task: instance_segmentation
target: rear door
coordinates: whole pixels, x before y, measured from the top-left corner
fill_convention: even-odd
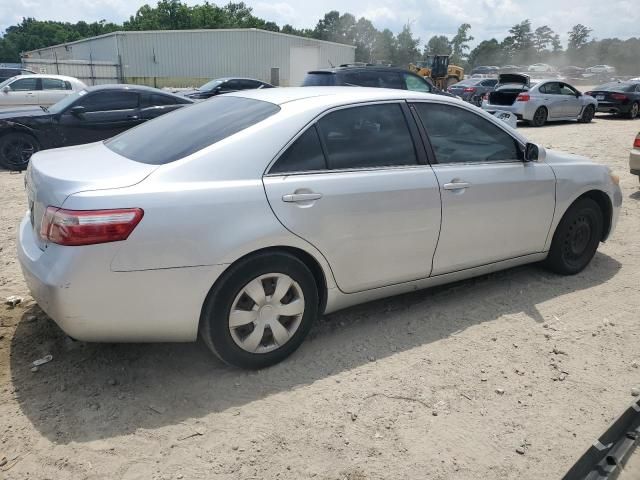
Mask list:
[[[0,105],[6,106],[39,105],[39,92],[41,88],[41,82],[39,78],[25,76],[23,77],[19,77],[8,85],[9,87],[9,91],[0,93]]]
[[[170,112],[185,105],[185,104],[176,103],[176,99],[170,96],[156,93],[142,93],[140,99],[140,116],[142,121],[146,121],[152,119]]]
[[[140,124],[143,120],[140,115],[139,106],[139,93],[130,91],[99,90],[82,96],[61,115],[59,124],[66,140],[65,145],[71,145],[87,143],[107,139],[127,129]],[[71,109],[75,106],[81,106],[85,109],[83,113],[77,114],[72,113]]]
[[[539,87],[538,90],[543,100],[543,104],[547,109],[549,119],[565,117],[565,102],[566,98],[561,91],[559,82],[547,82]]]
[[[440,196],[435,176],[424,155],[424,150],[416,147],[417,128],[404,103],[390,102],[339,108],[328,113],[298,136],[275,162],[263,180],[269,202],[276,216],[287,229],[315,246],[329,262],[339,288],[345,292],[350,293],[423,278],[429,276],[440,227]]]
[[[442,225],[437,249],[434,258],[432,275],[443,274],[543,251],[555,209],[555,177],[551,168],[545,163],[523,162],[520,147],[517,141],[501,127],[464,107],[435,103],[415,103],[415,109],[424,126],[437,163],[432,166],[440,184],[442,200]]]
[[[57,102],[72,92],[71,84],[67,81],[55,78],[41,78],[42,85],[42,89],[39,93],[39,105],[49,106]]]

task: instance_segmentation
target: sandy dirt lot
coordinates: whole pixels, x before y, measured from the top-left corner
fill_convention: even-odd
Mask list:
[[[624,203],[617,230],[584,272],[572,278],[553,275],[533,265],[356,307],[321,319],[302,348],[286,362],[262,372],[245,372],[223,366],[199,344],[143,345],[82,344],[69,341],[28,296],[14,255],[17,224],[26,209],[22,175],[0,172],[0,297],[16,294],[26,298],[16,309],[0,306],[0,478],[13,479],[365,479],[558,479],[632,400],[631,389],[640,386],[640,196],[638,180],[627,172],[628,152],[640,122],[598,116],[592,124],[557,124],[538,129],[521,127],[524,134],[546,146],[589,156],[612,167],[621,177]],[[54,360],[32,373],[30,363],[50,353]]]

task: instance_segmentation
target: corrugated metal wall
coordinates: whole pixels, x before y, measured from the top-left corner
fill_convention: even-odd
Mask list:
[[[355,61],[355,47],[254,29],[234,29],[230,30],[209,30],[120,32],[73,43],[30,52],[31,58],[49,58],[120,62],[125,82],[145,84],[153,86],[197,86],[212,78],[227,76],[245,76],[259,79],[267,82],[271,81],[271,68],[280,68],[280,86],[290,86],[291,82],[298,83],[307,69],[328,67]],[[293,49],[297,51],[297,59],[301,48],[308,48],[313,65],[308,62],[291,62]]]
[[[119,64],[114,62],[105,62],[78,60],[61,60],[37,58],[23,59],[24,67],[38,73],[54,74],[65,75],[77,78],[82,81],[87,85],[109,84],[120,83],[121,79]]]

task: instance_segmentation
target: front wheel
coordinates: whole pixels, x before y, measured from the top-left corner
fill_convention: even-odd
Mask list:
[[[603,233],[603,212],[597,203],[589,198],[583,198],[578,200],[567,210],[555,231],[548,257],[545,261],[545,266],[554,272],[565,275],[574,275],[583,270],[589,263],[595,254]]]
[[[284,252],[270,252],[258,254],[242,260],[227,271],[210,292],[203,307],[200,322],[200,334],[207,346],[225,363],[242,368],[259,369],[278,363],[296,350],[305,338],[313,322],[318,315],[318,289],[313,275],[305,264],[296,257]]]
[[[595,115],[595,109],[593,105],[588,105],[583,112],[582,115],[579,120],[580,123],[590,123],[593,119]]]
[[[10,132],[0,137],[0,165],[10,170],[17,171],[25,170],[32,155],[40,149],[37,141],[33,136],[20,132]]]

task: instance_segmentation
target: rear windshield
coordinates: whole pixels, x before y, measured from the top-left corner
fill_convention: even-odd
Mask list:
[[[309,72],[306,76],[303,82],[302,86],[335,86],[335,74],[327,72],[328,73],[320,72]]]
[[[106,146],[113,151],[129,159],[143,163],[157,165],[166,164],[187,156],[260,122],[278,112],[280,107],[271,103],[252,99],[229,96],[220,96],[191,106],[187,106],[131,129],[105,142]]]

